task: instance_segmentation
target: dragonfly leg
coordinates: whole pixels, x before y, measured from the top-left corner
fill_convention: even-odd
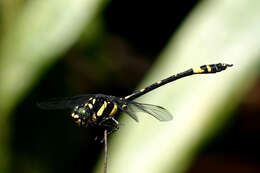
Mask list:
[[[108,135],[118,130],[119,128],[119,123],[115,118],[111,117],[107,117],[105,118],[101,121],[98,123],[98,127],[99,125],[103,130],[107,130],[107,135]],[[102,143],[104,142],[104,138],[102,137],[100,141]],[[98,136],[94,139],[97,140],[98,140]]]
[[[119,129],[119,122],[113,117],[107,117],[105,118],[101,121],[100,121],[98,125],[102,127],[106,127],[104,128],[108,130],[108,134],[110,134],[115,131]]]

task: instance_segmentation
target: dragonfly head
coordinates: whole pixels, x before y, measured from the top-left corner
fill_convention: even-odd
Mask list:
[[[72,117],[76,123],[77,124],[81,127],[86,127],[88,126],[88,122],[90,118],[90,112],[89,108],[83,105],[78,105],[76,106],[75,106],[73,111],[71,115]]]

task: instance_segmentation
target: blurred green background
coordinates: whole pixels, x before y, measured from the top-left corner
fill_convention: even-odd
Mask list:
[[[171,2],[131,1],[73,0],[1,0],[0,6],[0,172],[50,173],[55,172],[103,172],[103,145],[93,140],[96,134],[94,130],[78,128],[70,119],[70,111],[46,111],[38,109],[35,104],[39,101],[55,97],[63,97],[89,93],[100,93],[118,96],[123,96],[173,74],[202,65],[222,62],[235,64],[232,68],[218,74],[194,76],[180,80],[158,89],[137,100],[140,102],[161,105],[174,114],[174,120],[165,124],[150,117],[140,115],[140,123],[136,123],[126,116],[122,115],[120,121],[122,125],[119,131],[109,136],[109,149],[108,172],[130,172],[155,173],[160,172],[179,173],[228,172],[245,173],[260,172],[259,159],[259,138],[260,86],[259,74],[260,60],[260,2],[256,0],[246,1],[231,0],[227,1],[188,1],[175,3]]]

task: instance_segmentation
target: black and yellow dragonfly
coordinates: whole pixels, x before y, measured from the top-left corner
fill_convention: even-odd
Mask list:
[[[48,100],[44,102],[39,103],[38,106],[43,109],[71,109],[72,111],[71,116],[78,125],[82,127],[92,126],[95,127],[100,127],[108,130],[111,132],[119,128],[119,124],[115,117],[117,115],[121,112],[125,113],[138,122],[137,112],[142,112],[150,115],[161,121],[168,121],[173,119],[171,113],[164,108],[160,106],[148,104],[140,103],[133,101],[135,99],[153,90],[166,84],[184,77],[189,76],[195,74],[200,74],[215,73],[220,72],[224,70],[228,67],[232,67],[232,64],[218,63],[219,64],[203,65],[196,69],[190,69],[167,78],[159,81],[149,86],[131,94],[125,97],[117,97],[108,95],[100,94],[89,94],[76,96],[72,97],[58,98]]]

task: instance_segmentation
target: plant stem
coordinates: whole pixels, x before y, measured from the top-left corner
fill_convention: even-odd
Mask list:
[[[104,173],[107,173],[107,156],[108,155],[107,148],[107,130],[104,130]]]

